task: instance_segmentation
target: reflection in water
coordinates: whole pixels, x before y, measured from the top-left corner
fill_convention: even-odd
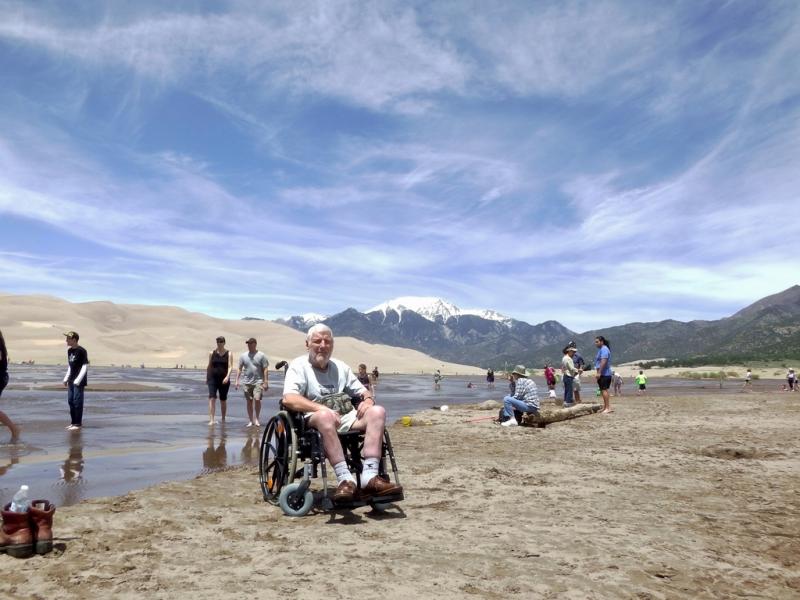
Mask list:
[[[74,504],[82,498],[81,487],[84,482],[83,475],[85,464],[83,453],[83,447],[82,430],[68,432],[68,440],[69,447],[68,454],[66,459],[60,468],[60,477],[63,483],[60,487],[61,495],[61,506]]]
[[[247,438],[241,452],[241,459],[243,464],[257,464],[258,460],[260,437],[260,432],[258,428],[248,428],[247,433]]]
[[[225,423],[220,425],[219,434],[219,443],[215,448],[216,439],[217,435],[215,426],[209,427],[207,441],[207,447],[202,453],[203,466],[205,470],[217,470],[227,467],[226,439],[227,440]]]
[[[9,444],[3,448],[5,450],[0,458],[0,477],[6,474],[7,471],[10,470],[12,466],[19,463],[19,458],[22,453],[21,451],[22,445],[18,444]]]

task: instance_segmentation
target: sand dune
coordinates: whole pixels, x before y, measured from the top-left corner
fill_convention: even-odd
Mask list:
[[[225,335],[228,348],[237,353],[247,350],[243,341],[252,335],[259,340],[259,348],[267,354],[272,365],[281,360],[290,359],[304,352],[304,335],[288,327],[267,321],[250,321],[221,319],[175,307],[117,304],[106,302],[71,303],[58,298],[41,295],[15,295],[1,294],[0,299],[0,326],[6,339],[11,360],[16,362],[33,360],[38,364],[66,364],[66,350],[62,332],[70,330],[79,331],[81,344],[86,347],[93,365],[145,365],[149,367],[173,367],[179,363],[188,367],[204,367],[217,335]],[[351,338],[336,338],[335,356],[353,365],[365,361],[370,369],[376,365],[384,372],[412,373],[429,372],[437,368],[445,373],[482,374],[483,370],[470,366],[447,363],[413,350],[371,344]]]

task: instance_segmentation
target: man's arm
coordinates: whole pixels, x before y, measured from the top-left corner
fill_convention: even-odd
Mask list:
[[[65,375],[63,379],[63,385],[66,387],[68,384],[68,382],[70,374],[70,368],[68,364],[67,366],[67,370]]]
[[[242,368],[242,362],[241,358],[239,359],[237,370],[237,375],[234,388],[238,390],[239,386]]]
[[[322,410],[330,410],[329,408],[321,404],[312,401],[297,393],[285,393],[283,396],[283,403],[286,409],[296,412],[310,413]]]
[[[262,389],[265,391],[269,389],[268,376],[269,371],[268,366],[268,362],[265,357],[263,369],[263,378]]]
[[[74,382],[74,385],[79,386],[83,380],[86,375],[88,368],[88,364],[84,363],[79,373],[76,377]]]

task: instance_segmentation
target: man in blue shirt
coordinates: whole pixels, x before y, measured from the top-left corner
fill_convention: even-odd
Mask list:
[[[602,413],[607,414],[613,411],[610,406],[609,390],[612,380],[611,354],[608,342],[603,336],[597,336],[594,341],[598,351],[596,356],[594,365],[596,370],[596,376],[598,384],[603,400],[604,408]]]

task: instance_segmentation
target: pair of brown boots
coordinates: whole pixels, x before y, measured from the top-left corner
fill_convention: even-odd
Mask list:
[[[27,513],[11,512],[10,503],[4,506],[2,512],[3,525],[0,531],[0,552],[6,552],[11,556],[18,558],[27,558],[35,552],[39,554],[45,554],[52,551],[53,544],[52,525],[55,506],[47,500],[42,499],[32,501]]]

